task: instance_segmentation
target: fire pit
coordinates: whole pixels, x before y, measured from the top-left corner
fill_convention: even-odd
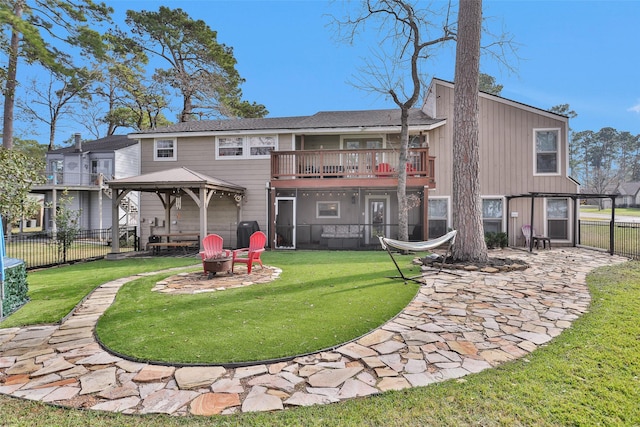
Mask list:
[[[225,258],[217,258],[207,259],[203,261],[204,266],[204,270],[209,273],[209,278],[210,278],[217,273],[224,272],[226,271],[228,274],[232,274],[231,270],[232,268],[232,257],[227,257]]]

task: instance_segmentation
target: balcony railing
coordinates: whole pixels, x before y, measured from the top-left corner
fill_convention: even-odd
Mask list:
[[[100,173],[76,172],[58,172],[44,171],[40,173],[45,177],[45,182],[38,186],[81,186],[98,187]],[[104,176],[104,183],[108,180]]]
[[[398,172],[402,167],[406,168],[408,178],[422,178],[426,181],[433,181],[435,164],[435,157],[429,155],[428,148],[409,149],[407,162],[403,167],[398,164],[398,150],[388,149],[329,150],[307,151],[275,151],[271,153],[271,163],[272,179],[321,178],[397,178]]]

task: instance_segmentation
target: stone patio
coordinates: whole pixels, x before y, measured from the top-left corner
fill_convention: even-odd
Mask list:
[[[64,406],[135,414],[162,413],[174,415],[208,415],[280,410],[289,407],[326,404],[387,391],[426,385],[475,373],[524,356],[552,340],[588,309],[590,298],[585,282],[585,275],[594,268],[627,261],[621,257],[573,248],[563,248],[532,253],[506,249],[501,255],[524,260],[531,266],[527,270],[492,273],[460,271],[458,276],[446,274],[425,276],[423,285],[414,299],[397,317],[361,338],[328,351],[276,363],[260,363],[245,367],[199,366],[176,367],[133,362],[113,355],[102,349],[92,336],[95,322],[111,303],[122,285],[139,277],[135,276],[112,281],[99,287],[60,325],[42,325],[19,328],[0,329],[0,393]],[[256,268],[251,276],[241,274],[225,286],[216,280],[206,291],[219,291],[236,285],[245,286],[260,280],[272,281],[280,272],[274,268]],[[198,291],[205,284],[194,285],[193,276],[179,275],[156,286],[158,292]]]

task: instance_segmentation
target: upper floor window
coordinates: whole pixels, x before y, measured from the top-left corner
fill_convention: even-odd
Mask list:
[[[559,129],[538,129],[534,131],[534,139],[535,147],[534,168],[535,174],[560,174],[559,166],[560,164],[559,140],[560,133]]]
[[[52,160],[50,163],[50,174],[48,177],[48,183],[53,184],[64,184],[64,164],[63,160]]]
[[[216,137],[216,159],[233,158],[269,158],[271,152],[277,149],[276,137],[271,135],[260,135],[256,136],[240,136]]]
[[[342,143],[343,147],[348,150],[359,149],[380,149],[384,147],[384,142],[382,138],[376,137],[362,137],[358,138],[350,137],[344,137]]]
[[[159,161],[173,161],[177,160],[177,143],[175,139],[158,139],[154,141],[154,160]]]

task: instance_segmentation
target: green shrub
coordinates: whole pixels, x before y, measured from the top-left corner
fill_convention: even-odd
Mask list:
[[[485,242],[488,249],[503,248],[507,246],[508,242],[507,234],[503,232],[486,232],[485,235]]]
[[[5,296],[2,302],[2,315],[5,317],[12,313],[28,301],[27,292],[28,294],[28,288],[26,266],[24,262],[20,264],[12,267],[5,268],[4,284],[5,290]]]

